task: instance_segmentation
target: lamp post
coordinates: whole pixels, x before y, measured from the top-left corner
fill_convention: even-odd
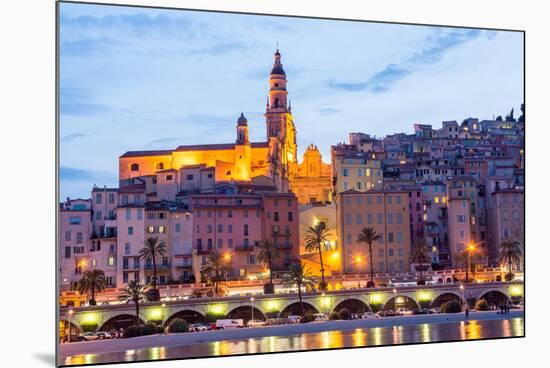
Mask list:
[[[250,299],[252,303],[251,310],[251,320],[254,320],[254,297],[250,297],[252,298]]]
[[[161,306],[162,308],[162,316],[161,325],[163,326],[163,330],[166,335],[167,333],[167,326],[165,326],[166,320],[166,315],[165,310],[166,304],[164,303],[163,302]]]
[[[462,305],[464,305],[465,301],[464,286],[462,283],[459,287],[461,291],[462,299]]]
[[[69,342],[70,344],[71,334],[71,317],[74,313],[74,311],[71,307],[68,312],[69,317],[68,318],[68,337],[67,342]]]
[[[475,246],[473,242],[471,242],[468,246],[466,250],[467,265],[466,270],[466,282],[469,282],[469,271],[471,267],[471,261],[472,253],[476,250]]]
[[[395,287],[392,291],[394,295],[394,299],[393,297],[394,303],[394,311],[397,311],[397,301],[396,297],[397,291]]]

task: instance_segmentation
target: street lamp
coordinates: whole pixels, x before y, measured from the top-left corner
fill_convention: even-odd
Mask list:
[[[250,299],[252,303],[251,310],[251,320],[254,320],[254,297],[251,297]]]
[[[68,318],[68,337],[67,342],[69,342],[70,344],[71,334],[71,317],[74,313],[74,311],[71,307],[68,312],[69,317]]]
[[[465,301],[464,289],[464,285],[462,283],[459,287],[461,291],[462,299],[462,305],[464,305]]]
[[[164,333],[166,334],[167,331],[166,330],[165,322],[167,322],[166,319],[166,315],[165,310],[166,304],[164,303],[163,302],[161,306],[162,308],[162,317],[161,324],[163,328]]]
[[[394,299],[393,297],[394,303],[394,311],[397,311],[397,299],[396,297],[397,291],[395,287],[392,291],[394,295]]]
[[[476,248],[474,243],[472,242],[471,241],[466,250],[467,265],[466,270],[466,282],[469,282],[469,270],[471,267],[471,261],[472,253],[476,251]]]

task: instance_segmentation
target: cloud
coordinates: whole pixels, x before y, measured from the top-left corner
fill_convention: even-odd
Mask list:
[[[80,133],[71,133],[73,134],[69,134],[61,138],[61,142],[71,142],[79,138],[87,137],[86,136],[86,134]]]
[[[419,51],[401,63],[393,63],[389,64],[383,69],[375,73],[367,80],[363,82],[336,82],[332,80],[328,82],[329,87],[347,91],[369,91],[373,93],[380,93],[388,91],[393,84],[415,72],[426,65],[437,63],[441,60],[447,51],[463,44],[480,36],[481,31],[476,29],[468,30],[454,30],[446,32],[436,28],[431,36],[427,38],[428,46]]]
[[[82,87],[74,87],[62,82],[62,86],[60,92],[60,112],[62,115],[81,116],[92,116],[123,113],[128,114],[133,114],[133,112],[127,109],[113,106],[106,104],[98,103],[94,101],[90,90]]]
[[[117,175],[114,173],[98,171],[94,171],[76,168],[71,167],[61,166],[60,169],[60,179],[63,181],[89,182],[94,181],[102,183],[109,182],[115,182]]]
[[[320,108],[316,110],[322,115],[328,115],[335,114],[341,112],[341,110],[340,109],[327,107],[328,108]]]

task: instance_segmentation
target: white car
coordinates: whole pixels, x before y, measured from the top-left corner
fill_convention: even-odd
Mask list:
[[[195,332],[207,331],[208,330],[207,326],[206,326],[202,324],[191,324],[190,327],[190,331]]]
[[[247,326],[250,327],[258,327],[265,326],[267,322],[260,320],[255,319],[253,320],[248,321]]]
[[[398,314],[403,316],[408,315],[412,315],[413,313],[412,311],[407,308],[399,308],[397,311]]]
[[[228,329],[235,328],[240,328],[244,327],[243,319],[221,319],[216,321],[215,328],[218,330]]]
[[[366,312],[362,314],[362,319],[376,319],[381,318],[380,316],[375,314],[375,313],[370,312]]]
[[[323,322],[328,321],[328,317],[325,314],[319,313],[315,314],[313,314],[314,320],[314,322]]]
[[[301,317],[298,315],[289,315],[287,318],[291,324],[300,323]]]
[[[99,337],[95,333],[91,332],[84,332],[86,333],[82,333],[78,336],[81,336],[84,340],[89,341],[97,340]]]

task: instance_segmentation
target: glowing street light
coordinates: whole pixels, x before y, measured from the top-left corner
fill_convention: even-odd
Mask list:
[[[393,297],[394,303],[394,310],[397,311],[397,299],[396,294],[397,296],[397,291],[395,287],[392,291],[394,295],[394,299]]]
[[[464,285],[462,284],[460,284],[459,289],[461,290],[462,300],[462,304],[466,303],[465,302],[464,287]]]
[[[68,311],[68,316],[69,314],[68,321],[68,335],[67,342],[71,343],[71,318],[74,313],[74,311],[71,307]]]

